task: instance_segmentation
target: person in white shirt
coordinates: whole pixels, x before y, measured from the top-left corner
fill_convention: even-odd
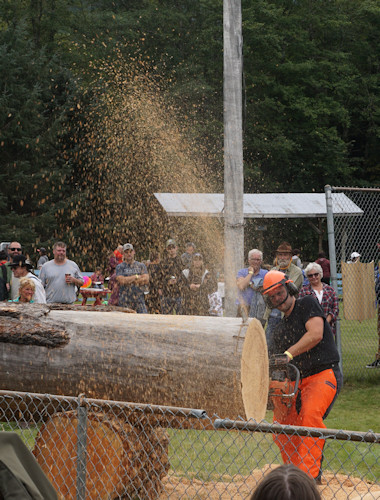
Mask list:
[[[40,280],[32,273],[29,271],[32,269],[32,265],[29,263],[24,255],[15,255],[12,262],[8,265],[12,270],[14,277],[19,279],[23,278],[27,278],[32,280],[35,286],[35,290],[33,299],[35,303],[46,304],[46,296],[44,288]]]
[[[54,243],[53,250],[54,259],[43,264],[39,275],[42,283],[45,288],[47,303],[56,303],[71,304],[75,302],[77,297],[76,287],[81,287],[84,281],[79,268],[75,262],[68,259],[66,253],[66,244],[61,241]]]

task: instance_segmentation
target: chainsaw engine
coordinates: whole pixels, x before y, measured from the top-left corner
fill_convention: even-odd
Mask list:
[[[269,360],[269,375],[270,379],[268,401],[270,410],[275,406],[282,405],[290,408],[294,399],[297,395],[300,377],[298,368],[292,364],[287,362],[287,357],[282,356],[275,356]]]

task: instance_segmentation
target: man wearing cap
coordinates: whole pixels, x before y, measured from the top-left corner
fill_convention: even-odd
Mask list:
[[[14,300],[18,298],[19,294],[19,279],[13,275],[10,265],[13,261],[13,259],[16,255],[20,255],[22,252],[22,248],[20,242],[11,242],[8,248],[8,256],[9,260],[5,265],[7,269],[7,287],[9,295],[9,299]]]
[[[42,248],[37,249],[37,251],[40,255],[40,256],[37,263],[37,268],[39,271],[42,267],[42,265],[46,263],[49,259],[46,253],[47,253],[45,248],[41,247]]]
[[[162,277],[161,286],[159,291],[161,298],[161,309],[163,314],[182,314],[182,305],[184,288],[184,284],[182,272],[184,266],[181,259],[177,254],[177,246],[174,239],[168,239],[166,243],[166,255],[162,263]]]
[[[244,268],[238,271],[236,283],[238,290],[238,297],[237,301],[238,309],[238,315],[243,317],[254,317],[258,319],[262,322],[264,321],[265,305],[259,290],[262,285],[263,279],[268,271],[261,268],[263,257],[263,253],[257,249],[253,249],[248,252],[248,268]]]
[[[9,266],[11,269],[15,278],[19,279],[24,278],[28,278],[32,280],[35,286],[35,290],[33,299],[35,303],[39,303],[46,304],[46,296],[44,288],[40,280],[32,273],[29,271],[32,269],[32,265],[29,263],[24,255],[15,255],[12,262]]]
[[[350,258],[350,259],[347,263],[351,264],[354,263],[359,262],[360,260],[361,255],[357,252],[352,252]]]
[[[193,255],[196,249],[195,243],[191,242],[187,242],[185,248],[185,252],[181,255],[181,259],[183,266],[184,269],[189,269],[192,261]]]
[[[134,310],[138,313],[147,314],[148,312],[145,302],[145,298],[143,286],[149,284],[149,275],[145,264],[134,260],[135,252],[133,245],[128,243],[123,246],[123,255],[124,261],[116,266],[116,280],[119,285],[119,297],[118,306],[122,307],[126,307]]]
[[[262,293],[270,308],[277,308],[284,316],[274,330],[273,338],[269,353],[272,364],[278,367],[285,366],[289,362],[298,368],[300,375],[299,390],[288,407],[289,398],[284,402],[281,397],[273,397],[274,413],[274,421],[284,425],[306,426],[316,428],[325,428],[323,421],[329,413],[342,385],[343,378],[339,366],[339,354],[329,325],[317,300],[309,295],[296,300],[297,289],[284,273],[272,270],[264,277]],[[321,476],[321,468],[325,441],[319,438],[280,434],[274,438],[281,451],[284,462],[293,464],[306,472],[319,483]]]
[[[54,258],[43,265],[39,276],[45,289],[47,303],[56,303],[71,304],[75,302],[77,297],[76,287],[81,287],[84,281],[79,268],[75,262],[68,259],[66,255],[66,244],[61,241],[54,243],[53,250],[53,254]]]
[[[294,284],[299,291],[302,287],[303,283],[303,275],[302,271],[299,267],[292,263],[292,259],[293,253],[291,245],[288,242],[284,241],[278,247],[276,251],[275,266],[271,269],[283,272]],[[265,315],[268,320],[266,331],[267,344],[270,345],[274,327],[280,322],[282,314],[277,308],[270,311],[267,308]]]

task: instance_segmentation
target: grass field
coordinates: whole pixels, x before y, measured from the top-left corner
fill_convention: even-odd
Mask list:
[[[344,309],[343,304],[341,301],[339,305],[340,311],[340,319],[341,339],[343,366],[344,377],[346,381],[375,380],[379,380],[379,370],[366,369],[365,365],[374,361],[378,346],[378,333],[377,316],[369,320],[361,321],[348,320],[344,319]]]
[[[172,470],[176,476],[205,481],[231,480],[235,475],[249,475],[253,469],[262,469],[266,464],[281,463],[279,451],[270,434],[229,431],[169,430],[170,440],[169,456]],[[327,427],[331,429],[366,432],[370,430],[380,434],[379,408],[380,386],[375,380],[371,381],[346,383],[325,423]],[[380,476],[380,445],[332,440],[327,440],[325,448],[325,458],[324,467],[328,470],[365,478],[378,483]],[[0,430],[18,432],[29,448],[33,448],[35,439],[38,432],[38,425],[20,429],[15,423],[0,424]],[[273,415],[269,410],[266,415],[266,420],[271,423]],[[376,373],[380,378],[380,370]]]
[[[222,476],[231,477],[236,474],[247,475],[254,469],[259,469],[270,463],[281,463],[278,447],[272,443],[272,435],[258,433],[184,430],[182,431],[170,430],[170,462],[176,475],[203,480],[216,480]],[[378,383],[366,381],[365,383],[348,383],[343,389],[325,423],[327,427],[331,429],[366,432],[370,430],[380,434],[379,407],[380,387]],[[360,477],[364,477],[371,481],[380,481],[380,445],[332,440],[327,440],[324,452],[324,467],[329,470]],[[273,415],[269,410],[266,415],[266,420],[271,423]],[[380,369],[377,374],[380,378]]]

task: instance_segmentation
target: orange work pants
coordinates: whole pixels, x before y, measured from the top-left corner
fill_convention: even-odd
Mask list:
[[[283,403],[280,397],[273,397],[274,411],[274,422],[279,424],[320,428],[326,428],[323,419],[326,412],[333,401],[337,391],[337,382],[333,369],[329,369],[305,378],[300,381],[298,395],[294,398],[290,407]],[[314,479],[320,475],[325,439],[292,435],[279,434],[274,436],[274,440],[279,447],[284,463],[291,463],[307,473]]]

